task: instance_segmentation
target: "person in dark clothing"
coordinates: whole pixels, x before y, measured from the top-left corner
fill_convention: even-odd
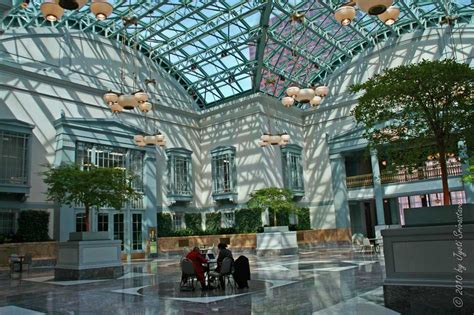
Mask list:
[[[219,243],[218,246],[219,253],[217,259],[217,263],[216,272],[220,272],[223,260],[227,257],[231,258],[233,261],[233,256],[231,250],[227,249],[227,245],[223,243]],[[225,288],[225,284],[224,277],[220,276],[219,279],[220,286],[221,288]]]
[[[234,263],[234,270],[233,277],[239,288],[239,289],[248,288],[248,280],[250,280],[250,270],[249,261],[247,257],[243,256],[239,256],[237,260]]]
[[[196,275],[196,277],[201,284],[201,288],[204,290],[207,290],[207,287],[205,283],[205,278],[204,274],[206,270],[207,271],[203,265],[204,264],[208,262],[206,258],[203,257],[198,247],[194,247],[194,248],[191,252],[186,255],[186,259],[187,258],[192,261],[193,265]]]

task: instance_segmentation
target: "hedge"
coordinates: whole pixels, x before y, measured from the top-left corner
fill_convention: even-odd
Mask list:
[[[25,242],[31,242],[46,241],[50,240],[48,233],[49,227],[49,212],[45,211],[26,210],[20,212],[18,220],[18,230],[16,236],[18,240]]]
[[[206,216],[206,232],[213,233],[213,234],[218,232],[221,228],[221,212],[214,212],[212,213],[207,213]]]
[[[172,218],[170,214],[169,213],[165,213],[159,212],[161,213],[157,213],[157,236],[160,237],[164,237],[172,235],[174,231],[173,232]]]
[[[309,208],[299,208],[296,213],[297,215],[298,220],[297,229],[300,230],[309,230],[311,229],[310,218],[310,213]]]
[[[257,210],[249,209],[240,209],[235,212],[235,229],[240,233],[253,233],[257,232],[257,229],[262,226],[261,216],[261,212]]]
[[[201,213],[185,213],[184,220],[185,218],[186,229],[192,231],[194,235],[198,235],[202,230],[202,218]]]

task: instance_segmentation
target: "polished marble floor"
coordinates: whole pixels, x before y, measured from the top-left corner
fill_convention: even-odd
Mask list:
[[[252,279],[249,283],[249,289],[240,290],[228,285],[225,292],[220,290],[202,291],[198,288],[194,291],[179,291],[180,270],[179,265],[179,257],[134,262],[124,265],[125,275],[119,279],[86,281],[54,281],[52,268],[33,268],[28,272],[11,276],[7,270],[0,271],[0,314],[115,314],[253,314],[345,314],[384,315],[399,314],[384,307],[382,286],[384,265],[383,257],[355,254],[349,249],[324,249],[303,251],[296,255],[262,258],[251,255],[245,255],[250,259]],[[233,253],[237,258],[240,253]]]

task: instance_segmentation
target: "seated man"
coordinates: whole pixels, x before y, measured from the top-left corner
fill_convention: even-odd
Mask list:
[[[219,272],[220,272],[221,267],[223,260],[227,257],[234,259],[233,258],[232,252],[228,249],[227,250],[227,245],[223,243],[219,243],[218,246],[219,253],[217,259],[217,266],[216,271]],[[224,277],[220,276],[219,279],[221,289],[225,287],[224,281]]]
[[[192,251],[187,254],[186,257],[187,258],[192,261],[196,276],[201,285],[202,290],[206,290],[208,289],[205,283],[205,281],[204,272],[208,270],[202,265],[208,262],[202,255],[199,248],[198,247],[194,247]]]

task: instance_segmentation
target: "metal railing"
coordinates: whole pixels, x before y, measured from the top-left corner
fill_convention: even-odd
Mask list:
[[[384,184],[395,183],[408,182],[436,178],[441,178],[441,167],[423,167],[411,172],[407,170],[396,173],[385,173],[381,174],[381,183]],[[453,164],[447,166],[448,176],[458,176],[462,175],[461,163]]]
[[[360,187],[373,186],[373,175],[371,174],[362,174],[364,175],[351,176],[346,178],[346,182],[347,188],[353,188]]]
[[[387,172],[381,174],[381,183],[383,184],[398,183],[409,182],[428,179],[439,178],[441,177],[441,169],[438,165],[438,167],[422,167],[412,172],[405,170],[397,172]],[[346,182],[347,188],[355,188],[362,187],[373,186],[373,174],[362,174],[364,175],[351,176],[346,178]],[[461,176],[462,172],[461,163],[451,163],[447,168],[448,176]]]

